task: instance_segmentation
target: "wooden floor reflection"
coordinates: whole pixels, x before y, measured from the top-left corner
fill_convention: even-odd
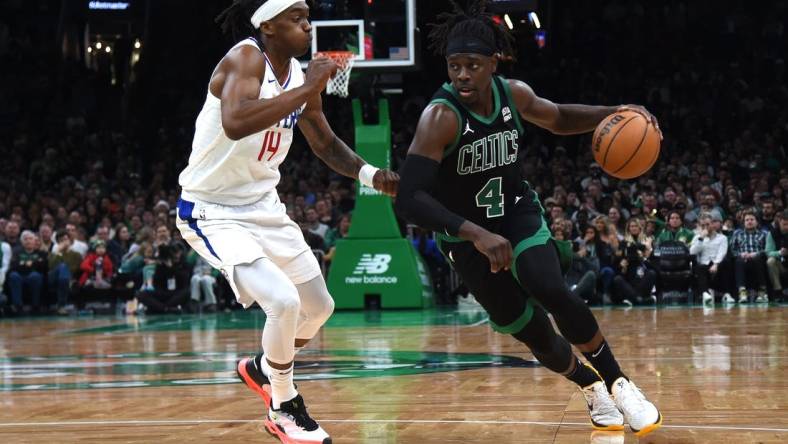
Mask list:
[[[785,306],[702,309],[608,310],[595,312],[626,373],[658,404],[666,418],[662,430],[639,440],[631,433],[592,433],[581,394],[566,381],[533,363],[531,354],[512,338],[492,333],[480,312],[385,312],[381,314],[339,313],[298,358],[299,387],[313,415],[339,443],[788,443],[788,330]],[[0,328],[0,442],[166,443],[171,442],[277,442],[263,431],[261,401],[234,379],[234,360],[256,350],[264,320],[259,311],[206,316],[121,319],[117,318],[1,320]]]

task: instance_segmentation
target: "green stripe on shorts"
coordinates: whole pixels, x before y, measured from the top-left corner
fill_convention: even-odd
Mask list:
[[[503,326],[496,325],[491,319],[489,322],[493,330],[502,334],[514,334],[520,331],[529,323],[532,318],[534,309],[532,300],[529,297],[526,301],[526,306],[524,311],[520,317],[509,325]]]
[[[515,247],[513,251],[513,255],[511,267],[511,270],[516,280],[520,282],[517,272],[516,261],[518,256],[525,251],[530,248],[541,245],[545,245],[552,237],[551,233],[546,224],[546,220],[542,216],[542,224],[535,234],[519,242]]]

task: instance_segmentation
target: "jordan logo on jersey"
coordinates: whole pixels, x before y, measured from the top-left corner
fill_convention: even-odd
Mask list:
[[[475,133],[475,132],[472,128],[471,130],[470,123],[468,122],[466,122],[466,126],[464,131],[463,134],[464,135],[468,134],[469,133]]]
[[[495,133],[478,139],[472,143],[467,144],[458,149],[457,172],[460,176],[482,172],[499,166],[508,165],[517,160],[519,146],[517,142],[518,134],[516,130]]]

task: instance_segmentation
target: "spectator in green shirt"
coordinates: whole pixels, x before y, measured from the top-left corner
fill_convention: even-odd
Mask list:
[[[683,220],[680,212],[674,210],[669,212],[668,217],[668,222],[664,230],[656,237],[656,244],[658,245],[666,241],[680,241],[688,246],[694,237],[694,233],[691,231],[683,227]]]
[[[331,261],[335,253],[336,242],[341,239],[345,238],[348,234],[351,223],[351,216],[349,213],[341,216],[337,227],[329,230],[326,234],[325,241],[325,247],[328,251],[324,258],[327,263]]]

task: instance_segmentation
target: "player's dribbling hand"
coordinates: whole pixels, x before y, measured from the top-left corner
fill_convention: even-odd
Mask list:
[[[644,107],[639,105],[625,105],[618,107],[617,111],[632,111],[641,114],[650,123],[651,123],[658,132],[660,136],[660,140],[663,140],[662,132],[659,126],[657,118]]]
[[[329,79],[335,75],[338,69],[338,66],[335,61],[327,57],[316,57],[310,61],[306,71],[304,84],[307,86],[316,88],[318,92],[322,92],[326,87]]]
[[[490,263],[491,271],[496,273],[502,270],[509,270],[512,262],[513,251],[510,242],[505,238],[499,235],[486,231],[473,242],[476,249],[487,257]]]
[[[373,177],[373,185],[375,189],[389,196],[396,197],[400,178],[398,174],[392,171],[384,169],[379,169]]]

